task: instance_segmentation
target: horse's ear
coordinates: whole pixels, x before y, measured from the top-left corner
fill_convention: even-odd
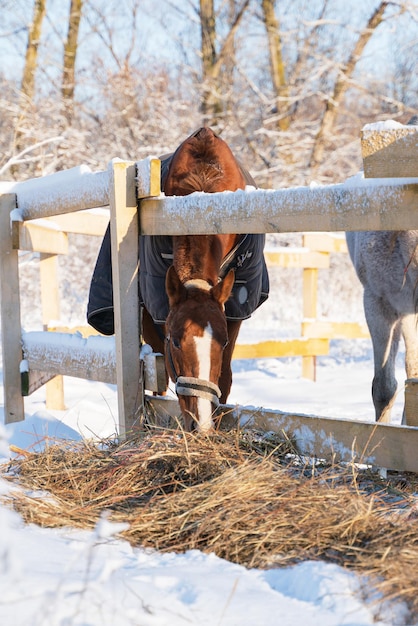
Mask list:
[[[168,270],[166,276],[166,290],[169,300],[170,309],[171,308],[180,302],[184,298],[186,293],[186,289],[180,279],[173,265],[171,265]]]
[[[222,305],[227,301],[230,296],[234,282],[235,276],[234,270],[231,269],[222,281],[220,282],[212,288],[212,294],[215,299]]]

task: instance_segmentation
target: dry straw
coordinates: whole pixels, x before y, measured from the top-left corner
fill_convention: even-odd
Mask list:
[[[129,528],[120,534],[133,544],[169,551],[203,550],[248,567],[267,568],[288,565],[307,559],[326,560],[371,576],[375,586],[387,598],[398,598],[407,601],[414,619],[418,616],[418,520],[416,500],[417,485],[412,476],[396,477],[397,483],[380,481],[377,475],[350,467],[328,467],[305,464],[294,454],[290,442],[276,440],[254,433],[232,432],[206,437],[170,431],[155,431],[124,445],[56,442],[39,454],[26,453],[3,470],[4,475],[20,486],[8,496],[8,501],[27,521],[46,527],[67,526],[92,528],[104,510],[110,511],[111,520],[129,522]],[[34,490],[48,492],[42,498]]]

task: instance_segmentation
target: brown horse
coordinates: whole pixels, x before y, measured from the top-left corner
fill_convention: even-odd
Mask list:
[[[233,234],[178,236],[172,238],[173,263],[167,271],[165,284],[169,303],[169,312],[165,326],[165,344],[164,349],[167,373],[176,384],[176,390],[186,429],[191,430],[195,427],[205,432],[213,426],[213,414],[218,404],[226,402],[232,383],[231,358],[242,321],[235,316],[228,320],[225,314],[225,304],[231,296],[236,276],[233,268],[226,272],[225,261],[232,251],[239,249],[242,236]],[[254,183],[236,161],[228,145],[208,128],[201,128],[181,144],[172,157],[163,189],[166,195],[184,196],[195,191],[203,191],[209,193],[245,189],[247,182]],[[156,350],[163,351],[161,339],[145,303],[143,318],[144,339]],[[259,278],[257,307],[265,297],[261,293],[261,272]],[[248,292],[241,283],[241,300],[245,291],[248,301]]]
[[[220,234],[214,235],[162,237],[158,236],[141,236],[139,275],[143,338],[154,350],[165,354],[166,373],[175,383],[186,430],[208,431],[214,424],[213,416],[218,404],[226,402],[232,383],[231,358],[241,324],[268,297],[268,277],[263,254],[265,235]],[[246,184],[256,185],[249,174],[236,160],[227,144],[208,128],[201,128],[182,143],[173,154],[162,158],[162,189],[165,194],[183,196],[199,190],[209,193],[245,189]],[[108,292],[111,288],[110,253],[110,238],[107,232],[96,266],[91,286],[88,316],[89,323],[105,334],[113,334],[113,304]]]

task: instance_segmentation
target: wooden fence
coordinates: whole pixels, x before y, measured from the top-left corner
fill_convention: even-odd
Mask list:
[[[367,326],[356,322],[323,320],[317,320],[318,272],[330,268],[330,258],[332,253],[348,253],[344,236],[326,233],[304,233],[303,238],[303,247],[297,248],[277,247],[265,251],[266,262],[269,267],[298,268],[303,272],[301,337],[273,340],[266,340],[255,343],[245,344],[238,342],[233,355],[233,359],[278,358],[296,356],[302,358],[302,376],[312,380],[316,378],[316,357],[329,354],[330,338],[369,338]],[[83,338],[98,334],[91,326],[85,325],[70,327],[57,323],[60,318],[58,254],[68,254],[67,234],[72,233],[103,237],[109,220],[108,211],[98,209],[56,216],[46,219],[51,221],[51,227],[43,222],[33,221],[31,225],[31,243],[27,239],[27,231],[22,232],[20,239],[16,239],[17,245],[38,252],[41,245],[52,251],[48,254],[44,252],[40,255],[40,273],[42,318],[44,330],[65,333],[80,333]],[[65,408],[62,376],[58,375],[46,383],[46,409],[61,410]],[[24,381],[24,395],[30,395],[29,383]]]
[[[288,339],[270,340],[247,344],[238,343],[233,354],[233,359],[276,358],[297,356],[302,358],[302,376],[315,381],[316,357],[328,354],[330,338],[369,338],[367,327],[358,323],[317,320],[318,271],[329,269],[331,253],[347,253],[345,236],[326,233],[304,233],[302,248],[279,247],[265,250],[268,267],[299,268],[303,273],[302,314],[301,337]],[[91,326],[85,325],[68,327],[58,322],[61,318],[59,295],[58,255],[68,255],[68,234],[80,234],[103,238],[109,220],[109,211],[104,208],[59,215],[29,222],[23,227],[17,222],[12,222],[12,236],[14,248],[40,252],[40,267],[41,305],[43,329],[53,332],[82,334],[83,339],[98,334]],[[46,409],[65,410],[63,377],[58,374],[45,383]],[[51,351],[51,346],[57,343],[53,336],[50,342],[32,333],[31,338],[38,337],[36,369],[40,367],[43,359],[47,358],[46,351]],[[28,372],[22,372],[23,396],[29,395],[39,383],[39,378],[31,386]],[[114,360],[110,358],[112,365],[107,376],[108,382],[117,382],[114,370]],[[52,364],[49,371],[41,380],[50,379]],[[35,358],[32,348],[31,364],[34,370]],[[76,343],[74,339],[70,351],[74,355]],[[153,391],[162,391],[156,385]],[[61,348],[60,359],[64,356]],[[96,367],[94,376],[98,376]],[[26,335],[28,344],[30,336]]]
[[[327,355],[331,338],[369,338],[367,326],[358,322],[322,320],[317,319],[318,279],[319,270],[330,269],[331,253],[347,253],[345,237],[327,233],[304,233],[302,247],[296,249],[284,247],[278,247],[264,251],[268,267],[297,268],[302,271],[303,281],[302,292],[301,337],[261,341],[256,343],[244,344],[238,341],[233,354],[233,359],[302,357],[302,376],[315,381],[315,371],[316,357]],[[91,326],[66,327],[49,321],[61,319],[57,299],[59,280],[56,269],[56,260],[52,260],[51,255],[47,255],[50,260],[51,268],[47,273],[44,268],[45,259],[41,256],[41,297],[44,325],[45,329],[57,332],[80,332],[84,338],[97,333]],[[70,214],[49,218],[65,233],[78,233],[103,236],[108,222],[107,215],[90,212]],[[59,409],[64,406],[62,389],[55,379],[53,384],[47,385],[47,408]],[[60,252],[66,254],[67,244]],[[78,218],[81,214],[84,219],[81,223]],[[58,387],[57,392],[52,391],[54,387]]]
[[[21,385],[21,370],[25,371],[28,389],[33,389],[56,373],[108,381],[105,364],[111,359],[103,343],[98,347],[97,339],[61,335],[58,350],[56,338],[51,345],[50,333],[23,336],[23,368],[22,361],[18,265],[18,249],[31,249],[36,236],[33,220],[110,204],[115,320],[115,348],[113,354],[118,392],[119,428],[122,435],[130,431],[144,410],[145,399],[138,339],[140,333],[138,309],[137,277],[138,265],[138,234],[160,235],[227,233],[313,232],[355,230],[389,230],[418,229],[417,180],[383,179],[373,182],[358,178],[343,184],[320,187],[300,187],[292,189],[242,191],[212,194],[199,194],[177,198],[160,196],[159,160],[149,159],[137,163],[114,161],[109,171],[93,173],[84,170],[76,172],[77,192],[74,180],[60,172],[37,182],[19,183],[0,199],[0,275],[5,423],[25,419]],[[418,428],[356,423],[348,428],[336,427],[333,420],[293,415],[294,428],[289,426],[290,436],[295,435],[301,453],[359,459],[382,466],[418,471],[418,457],[410,453],[411,445],[418,445]],[[277,429],[282,429],[283,414],[277,414]],[[248,422],[248,411],[242,408],[242,422]],[[55,254],[48,243],[42,254]],[[413,423],[414,416],[407,416],[408,422]],[[415,396],[414,384],[409,391]],[[102,361],[103,367],[93,368]],[[273,419],[269,414],[269,429]],[[138,222],[137,201],[140,205]]]
[[[348,253],[344,236],[327,233],[304,233],[302,239],[303,249],[298,252],[286,249],[265,252],[266,261],[269,266],[277,265],[287,268],[301,268],[303,273],[302,290],[302,313],[301,338],[291,340],[275,342],[265,342],[254,347],[238,345],[234,353],[234,358],[254,358],[258,356],[302,356],[302,376],[315,381],[316,375],[316,357],[325,355],[329,353],[329,340],[333,338],[369,338],[369,333],[366,325],[354,322],[344,321],[319,320],[317,310],[318,288],[318,278],[319,270],[330,269],[330,257],[332,253]]]

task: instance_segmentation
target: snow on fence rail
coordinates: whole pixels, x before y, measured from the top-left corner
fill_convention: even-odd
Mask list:
[[[88,166],[79,166],[71,169],[35,179],[14,183],[0,183],[0,192],[5,193],[15,193],[18,198],[18,207],[21,218],[24,221],[72,212],[84,209],[103,206],[109,204],[109,192],[110,170],[92,172]]]
[[[213,232],[284,232],[358,230],[389,230],[418,229],[418,212],[413,210],[417,205],[418,179],[362,180],[359,176],[339,185],[301,187],[292,189],[243,191],[208,194],[197,193],[181,198],[160,196],[159,163],[157,159],[148,159],[139,163],[114,161],[106,172],[71,171],[75,180],[66,185],[64,172],[39,180],[18,183],[8,188],[0,185],[0,251],[1,318],[4,362],[5,422],[25,419],[21,387],[21,335],[17,253],[23,233],[30,238],[30,220],[110,204],[113,278],[114,286],[116,379],[118,390],[119,430],[122,435],[130,431],[144,409],[144,392],[138,342],[139,328],[137,281],[138,261],[138,234],[209,234]],[[377,447],[373,462],[398,469],[418,470],[418,459],[410,455],[411,440],[418,445],[418,428],[384,426],[367,424],[367,446]],[[333,429],[332,420],[317,417],[310,427],[307,421],[293,430],[301,453],[316,454]],[[356,449],[349,428],[338,434],[343,459]],[[379,451],[393,446],[393,437],[398,443],[398,452],[379,456]],[[359,450],[357,458],[369,458],[365,450]],[[312,440],[320,438],[321,446],[312,448]],[[13,222],[14,237],[11,236],[10,214]],[[37,185],[42,186],[42,193],[37,197]],[[137,207],[140,199],[139,226]]]
[[[256,189],[249,191],[224,192],[209,194],[198,192],[182,197],[164,197],[145,199],[141,204],[141,233],[146,235],[232,233],[268,233],[309,231],[392,230],[418,229],[418,213],[413,211],[418,197],[417,179],[364,179],[359,175],[345,183],[323,186],[311,186],[272,190]]]

